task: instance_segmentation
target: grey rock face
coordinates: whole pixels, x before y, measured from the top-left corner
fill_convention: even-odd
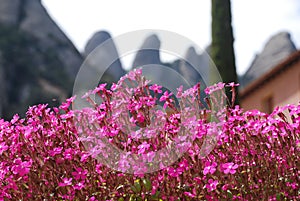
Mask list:
[[[201,81],[204,88],[202,76],[208,78],[209,74],[209,62],[210,62],[208,54],[205,53],[201,54],[197,54],[195,48],[191,47],[187,50],[185,57],[182,61],[181,59],[175,61],[172,63],[162,63],[160,59],[160,49],[161,43],[158,37],[154,34],[146,38],[144,42],[137,53],[135,59],[133,63],[133,68],[140,67],[144,67],[142,72],[146,72],[145,74],[151,76],[148,78],[156,83],[163,85],[167,85],[172,91],[182,85],[183,85],[186,90],[188,88]]]
[[[18,113],[23,117],[29,105],[41,103],[49,103],[49,106],[56,106],[67,97],[71,95],[74,81],[78,71],[82,63],[83,58],[72,43],[50,17],[45,9],[42,5],[40,0],[2,0],[0,7],[0,50],[2,57],[0,64],[0,103],[1,117],[9,119],[13,114]]]
[[[107,69],[105,76],[110,78],[112,82],[117,82],[125,73],[119,58],[119,55],[114,42],[109,33],[105,31],[100,31],[96,33],[95,33],[92,37],[88,42],[85,48],[85,53],[84,53],[87,58],[88,63],[98,74],[106,70]]]
[[[202,54],[198,54],[195,49],[194,47],[190,47],[187,51],[185,56],[185,60],[182,63],[179,68],[179,72],[183,75],[185,79],[189,81],[191,85],[194,85],[199,82],[203,80],[209,80],[209,56],[204,51]]]
[[[157,35],[153,34],[146,38],[144,42],[141,46],[137,53],[133,63],[132,66],[133,68],[140,67],[151,64],[161,64],[160,56],[159,51],[161,43]]]
[[[260,54],[256,55],[252,63],[247,71],[244,75],[241,80],[242,87],[244,87],[249,84],[253,81],[258,78],[265,73],[269,71],[278,64],[286,58],[292,53],[296,51],[296,48],[293,42],[289,33],[287,32],[281,32],[271,37],[270,39],[266,44],[263,50]]]
[[[146,77],[146,78],[150,80],[154,83],[161,85],[176,93],[176,89],[181,85],[184,85],[181,78],[182,77],[178,71],[179,67],[179,63],[182,62],[178,60],[171,63],[162,63],[160,59],[160,50],[161,42],[156,34],[152,34],[147,37],[146,38],[136,53],[136,55],[131,68],[136,68],[143,67],[143,73]]]
[[[17,25],[18,22],[21,14],[20,11],[20,7],[22,6],[21,1],[23,0],[3,0],[1,1],[0,10],[0,23],[8,25]]]
[[[84,54],[86,58],[95,48],[96,48],[100,45],[104,43],[106,40],[111,39],[111,35],[106,31],[98,31],[100,32],[96,32],[88,41],[85,47],[85,49]]]
[[[6,98],[5,96],[3,96],[5,93],[5,84],[4,75],[3,66],[4,68],[3,63],[2,53],[0,50],[0,118],[3,114],[2,115],[3,111],[3,107],[6,101],[5,102]]]
[[[23,6],[22,12],[24,17],[20,20],[20,29],[26,32],[31,34],[39,40],[40,46],[43,50],[55,49],[57,54],[59,58],[62,62],[68,75],[74,80],[78,70],[82,63],[82,58],[80,54],[76,49],[72,43],[50,17],[45,9],[41,4],[40,0],[26,0]]]

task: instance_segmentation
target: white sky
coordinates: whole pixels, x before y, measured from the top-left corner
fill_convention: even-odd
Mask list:
[[[88,39],[96,32],[102,30],[106,30],[110,32],[113,37],[129,32],[142,29],[159,29],[171,31],[184,36],[195,42],[198,46],[204,49],[210,44],[211,39],[210,35],[211,31],[211,15],[210,0],[188,0],[182,1],[168,0],[81,0],[41,0],[50,14],[78,49],[82,52]],[[255,54],[260,52],[267,41],[271,36],[283,30],[291,32],[292,38],[298,48],[300,43],[300,1],[296,0],[232,0],[232,6],[233,24],[235,41],[234,46],[238,73],[241,74],[245,72],[249,66]],[[125,66],[129,65],[129,61],[122,61]]]

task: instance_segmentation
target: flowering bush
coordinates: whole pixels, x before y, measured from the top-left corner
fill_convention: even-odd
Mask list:
[[[117,200],[228,200],[300,200],[300,106],[291,105],[275,109],[273,113],[267,114],[255,110],[243,112],[239,107],[222,107],[221,103],[224,99],[223,87],[230,87],[234,90],[235,84],[225,85],[221,83],[210,87],[205,91],[209,96],[207,103],[210,108],[205,108],[201,105],[200,86],[197,85],[185,91],[179,88],[176,95],[155,84],[151,84],[142,75],[140,69],[129,73],[107,90],[104,83],[88,93],[84,97],[92,106],[81,110],[71,110],[70,106],[76,97],[70,98],[58,108],[49,108],[45,105],[39,105],[28,108],[25,120],[15,115],[11,121],[0,120],[0,200]],[[102,100],[93,100],[92,95],[98,95]]]

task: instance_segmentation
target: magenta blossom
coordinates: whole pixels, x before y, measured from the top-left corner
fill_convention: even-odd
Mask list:
[[[205,175],[209,174],[207,173],[213,174],[216,170],[217,163],[214,162],[210,165],[209,161],[207,164],[206,162],[206,167],[204,168],[203,173]]]
[[[139,70],[124,76],[110,89],[100,86],[87,94],[99,96],[101,103],[88,96],[86,101],[92,106],[75,111],[70,108],[72,100],[68,100],[62,107],[50,108],[46,105],[31,106],[23,120],[16,114],[11,121],[0,120],[0,200],[89,200],[93,201],[132,200],[212,200],[300,200],[299,182],[300,118],[300,105],[289,105],[282,109],[276,109],[269,115],[256,110],[244,111],[239,107],[218,105],[226,99],[222,83],[209,88],[210,96],[204,97],[199,84],[184,91],[180,86],[171,98],[169,91],[163,95],[151,90],[149,83]],[[160,96],[165,97],[164,104],[168,110],[157,109]],[[205,98],[207,105],[202,107],[202,98]],[[236,84],[230,83],[224,87],[234,87]],[[138,130],[136,123],[140,123]],[[159,92],[160,86],[155,91]]]
[[[207,188],[207,191],[210,192],[216,189],[217,185],[218,185],[218,181],[217,180],[209,179],[208,182],[208,184],[205,184],[204,188]]]
[[[29,173],[31,165],[32,162],[30,161],[24,161],[24,162],[19,158],[18,158],[14,160],[14,165],[12,167],[12,172],[15,174],[20,174],[18,175],[23,176]]]
[[[156,93],[162,93],[162,92],[161,88],[163,87],[156,84],[154,84],[150,86],[149,89]]]
[[[84,180],[85,179],[88,172],[87,170],[83,170],[82,168],[76,168],[75,167],[76,171],[72,172],[72,174],[75,178],[77,180],[82,180],[80,179]]]
[[[230,174],[228,173],[232,174],[235,174],[236,172],[237,167],[238,169],[238,165],[231,162],[229,163],[222,164],[223,172],[226,174]]]
[[[150,146],[147,142],[143,142],[142,144],[138,146],[138,150],[139,148],[138,153],[138,154],[142,154],[147,150],[148,150]]]
[[[170,93],[167,91],[166,90],[159,100],[159,101],[163,102],[161,101],[165,101],[169,99],[170,97],[171,95],[172,97],[172,93]]]
[[[0,144],[0,155],[2,155],[2,153],[6,151],[7,149],[8,151],[8,147],[5,143],[5,142],[1,143]]]
[[[63,182],[60,182],[59,185],[61,187],[72,185],[72,178],[63,178]]]

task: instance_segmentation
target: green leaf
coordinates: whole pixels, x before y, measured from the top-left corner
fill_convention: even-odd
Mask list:
[[[132,194],[129,199],[129,201],[136,201],[136,199],[135,195]]]
[[[281,195],[282,194],[278,193],[276,195],[276,200],[279,201],[281,200]]]
[[[147,178],[143,178],[142,181],[147,191],[148,191],[152,190],[152,186],[151,181]]]
[[[151,196],[151,200],[157,201],[161,200],[159,199],[160,191],[158,191],[153,195]]]
[[[233,197],[233,195],[231,191],[229,190],[227,190],[227,192],[228,198],[232,199]]]
[[[131,188],[134,193],[138,193],[138,191],[135,186],[131,186]]]
[[[140,192],[141,191],[141,187],[140,180],[138,179],[134,181],[134,187],[136,188],[137,192]]]

